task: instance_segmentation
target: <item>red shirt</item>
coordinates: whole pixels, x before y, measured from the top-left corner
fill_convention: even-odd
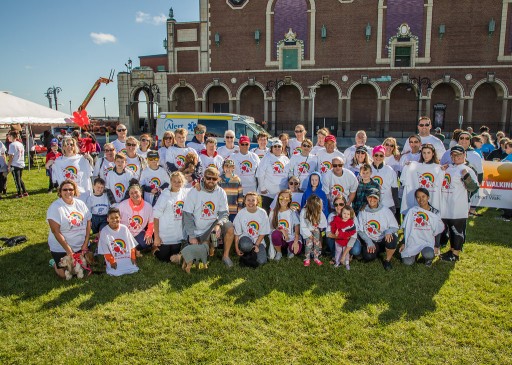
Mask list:
[[[46,155],[46,163],[51,160],[55,160],[59,157],[62,156],[62,153],[58,152],[49,151]]]
[[[340,216],[335,216],[331,223],[331,232],[335,235],[337,230],[338,232],[337,236],[341,238],[336,239],[336,244],[346,247],[348,244],[349,239],[353,236],[356,231],[354,220],[350,219],[344,222]]]

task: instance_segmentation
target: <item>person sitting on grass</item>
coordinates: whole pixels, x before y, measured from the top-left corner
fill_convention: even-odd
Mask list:
[[[278,194],[276,206],[271,212],[269,216],[270,227],[272,231],[271,236],[271,241],[275,248],[276,253],[274,260],[278,261],[282,258],[283,250],[288,253],[288,258],[292,258],[301,252],[302,246],[300,239],[300,223],[298,215],[295,209],[291,208],[292,195],[290,190],[283,190]]]
[[[436,241],[440,241],[438,237],[444,230],[444,224],[438,214],[439,212],[429,204],[429,191],[425,188],[417,188],[415,195],[418,205],[411,208],[404,217],[402,224],[404,231],[404,243],[399,250],[404,264],[409,266],[415,263],[420,252],[425,261],[425,266],[431,267],[435,254]]]
[[[349,206],[342,207],[341,215],[336,215],[330,224],[331,232],[334,232],[336,237],[335,256],[335,267],[339,267],[340,263],[345,264],[346,269],[350,271],[350,267],[349,260],[350,262],[349,252],[354,245],[357,239],[357,232],[354,220],[355,216],[354,210]]]
[[[88,246],[91,227],[91,214],[85,203],[77,198],[80,193],[77,185],[75,181],[69,179],[63,181],[58,187],[57,192],[59,199],[53,202],[47,210],[47,218],[50,228],[48,236],[48,243],[52,257],[50,264],[60,278],[65,278],[65,270],[58,266],[61,259],[67,255],[71,257],[75,254],[87,250]]]
[[[113,276],[119,276],[138,272],[139,268],[136,264],[136,251],[135,247],[136,243],[128,228],[123,224],[121,224],[121,217],[120,210],[116,208],[111,208],[108,212],[108,225],[103,228],[101,232],[101,236],[98,247],[98,253],[104,255],[106,266],[106,274]]]

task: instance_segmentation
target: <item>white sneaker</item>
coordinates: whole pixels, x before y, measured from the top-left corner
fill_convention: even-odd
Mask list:
[[[287,257],[289,258],[287,259],[292,259],[295,255],[291,252],[289,253],[288,253]]]
[[[274,259],[275,261],[279,261],[282,257],[282,253],[281,252],[277,252]]]

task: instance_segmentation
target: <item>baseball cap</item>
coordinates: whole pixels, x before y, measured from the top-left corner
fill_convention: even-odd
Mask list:
[[[224,159],[223,166],[234,166],[235,164],[233,160],[231,159],[226,159],[225,161]]]
[[[54,138],[51,140],[51,145],[58,145],[58,139]]]
[[[250,143],[250,140],[248,136],[241,136],[239,139],[239,144],[246,143]]]
[[[329,135],[325,137],[324,143],[328,142],[332,142],[336,143],[336,137],[332,135]]]
[[[147,152],[147,156],[148,160],[150,158],[159,158],[159,156],[158,152],[154,150],[151,150]]]
[[[356,148],[356,152],[360,152],[361,151],[367,153],[368,151],[366,147],[364,146],[359,146]]]
[[[372,154],[375,155],[376,153],[380,153],[385,154],[385,150],[384,146],[380,145],[375,147],[374,146]]]
[[[276,140],[272,142],[272,147],[277,146],[281,146],[281,147],[283,146],[281,141],[280,140]]]
[[[369,197],[374,197],[380,200],[380,193],[379,189],[375,188],[371,188],[367,191],[370,193],[366,196]]]
[[[450,149],[450,153],[455,153],[464,154],[465,152],[464,148],[461,146],[459,145],[455,145]]]

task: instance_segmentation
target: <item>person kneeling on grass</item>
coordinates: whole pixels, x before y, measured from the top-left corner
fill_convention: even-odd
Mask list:
[[[444,230],[444,224],[438,214],[439,212],[429,204],[429,191],[425,188],[417,188],[415,195],[418,205],[409,209],[402,222],[402,227],[404,230],[404,243],[400,248],[402,258],[402,262],[406,265],[412,265],[416,260],[417,256],[421,253],[425,261],[425,265],[429,267],[432,265],[436,243],[439,239],[438,237]]]
[[[111,208],[108,212],[108,226],[105,226],[101,231],[98,249],[98,253],[104,255],[106,266],[106,273],[112,276],[119,276],[134,273],[139,271],[136,261],[136,242],[132,235],[126,226],[120,223],[121,219],[120,210],[116,208]]]
[[[257,265],[264,265],[267,261],[266,247],[263,238],[270,233],[270,226],[267,213],[257,205],[261,202],[260,196],[255,192],[250,192],[245,195],[244,200],[245,208],[238,212],[234,220],[235,248],[237,255],[241,257],[241,265],[243,265],[247,257],[255,255],[249,255],[253,252],[255,253]]]
[[[363,259],[367,262],[376,259],[380,252],[385,252],[385,257],[382,262],[385,270],[392,270],[391,260],[397,245],[397,238],[398,224],[391,210],[383,206],[380,202],[380,193],[378,189],[371,189],[367,197],[367,204],[360,212],[358,216],[358,231],[359,239],[362,244],[362,251]]]

